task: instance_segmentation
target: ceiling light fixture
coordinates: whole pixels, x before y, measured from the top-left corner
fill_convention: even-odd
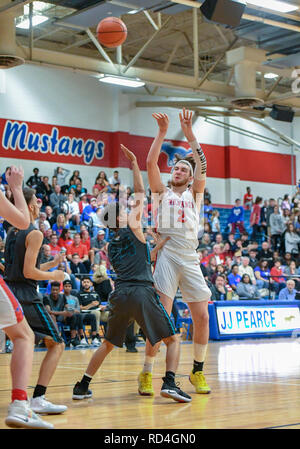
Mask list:
[[[128,78],[120,76],[110,75],[106,75],[104,74],[99,77],[99,81],[105,83],[123,86],[136,88],[141,87],[145,85],[145,82],[144,82],[138,78]]]
[[[32,25],[33,27],[38,25],[48,20],[49,18],[45,16],[41,15],[34,15],[32,18]],[[23,16],[22,20],[18,23],[16,25],[17,28],[28,29],[30,28],[30,20],[28,17],[24,16]]]
[[[247,5],[250,6],[252,5],[260,7],[267,9],[270,9],[279,12],[286,13],[294,11],[298,9],[299,9],[299,7],[290,3],[286,3],[278,0],[265,0],[262,5],[262,0],[247,0]]]
[[[265,73],[264,76],[264,78],[269,79],[273,79],[278,78],[279,75],[274,73]]]

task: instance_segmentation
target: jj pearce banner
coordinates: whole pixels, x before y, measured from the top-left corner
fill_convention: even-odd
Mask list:
[[[300,328],[300,312],[298,307],[296,304],[294,307],[266,306],[253,306],[217,307],[217,314],[219,330],[220,334],[250,334],[260,333],[292,331]]]

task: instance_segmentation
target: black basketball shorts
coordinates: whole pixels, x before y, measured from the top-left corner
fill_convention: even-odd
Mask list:
[[[8,283],[9,287],[21,304],[25,317],[28,323],[35,335],[35,339],[36,343],[45,338],[51,339],[58,343],[62,343],[63,341],[59,334],[55,324],[45,307],[39,294],[33,286],[21,283]]]
[[[150,342],[152,346],[156,343],[175,334],[175,329],[155,290],[151,285],[137,284],[124,284],[124,286],[119,284],[113,292],[109,295],[110,311],[107,323],[107,330],[104,338],[118,347],[122,347],[125,339],[127,328],[133,321],[136,321]]]

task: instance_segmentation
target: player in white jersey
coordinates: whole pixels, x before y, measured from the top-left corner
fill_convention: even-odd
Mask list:
[[[195,387],[196,393],[210,393],[210,389],[206,382],[203,372],[203,368],[209,339],[209,326],[208,303],[211,293],[202,275],[197,254],[200,209],[206,181],[206,158],[192,130],[192,113],[184,109],[179,115],[182,130],[192,150],[195,167],[194,171],[192,164],[184,159],[177,162],[172,170],[171,188],[166,188],[161,179],[158,163],[161,147],[168,129],[169,122],[168,115],[159,113],[153,115],[157,122],[159,129],[158,133],[152,144],[147,159],[147,169],[150,188],[153,198],[153,206],[156,217],[157,231],[163,238],[171,237],[165,245],[158,253],[154,274],[155,287],[165,308],[170,316],[174,298],[179,287],[182,293],[183,301],[187,303],[190,310],[193,322],[193,351],[194,359],[193,368],[190,374],[190,381]],[[139,393],[143,395],[153,395],[152,378],[152,371],[154,360],[159,344],[152,347],[147,340],[144,367],[139,376]]]

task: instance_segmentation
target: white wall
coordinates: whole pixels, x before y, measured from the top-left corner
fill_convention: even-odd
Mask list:
[[[102,85],[96,78],[64,69],[59,69],[33,65],[24,65],[5,71],[6,83],[6,93],[0,93],[0,118],[4,118],[49,124],[105,131],[122,131],[144,136],[154,137],[157,130],[156,123],[150,114],[161,111],[168,113],[170,120],[170,127],[167,135],[168,139],[183,140],[178,117],[179,111],[173,108],[135,108],[136,100],[163,100],[163,97],[149,97],[149,95],[140,95],[126,94],[119,88]],[[234,133],[227,133],[222,128],[206,123],[202,117],[195,121],[194,129],[200,141],[207,144],[224,145],[228,144],[258,151],[277,152],[290,155],[290,149],[281,145],[277,147]],[[229,203],[245,192],[245,187],[250,184],[254,193],[261,193],[266,197],[282,195],[292,189],[288,186],[274,185],[266,183],[251,183],[244,181],[208,178],[207,184],[215,203]],[[40,173],[51,177],[57,165],[55,162],[33,162],[22,160],[18,161],[24,168],[26,179],[32,174],[32,170],[36,165],[40,167]],[[266,120],[272,126],[300,141],[300,121],[297,117],[292,125],[278,122],[271,119]],[[68,164],[69,170],[79,169],[86,186],[90,189],[101,167],[79,166]],[[230,119],[230,123],[276,139],[273,134],[253,123],[238,118]],[[131,172],[127,169],[118,169],[125,184],[131,184]],[[1,171],[13,161],[4,157],[1,162]],[[300,153],[297,151],[297,178],[300,178]],[[114,169],[104,168],[109,177]],[[169,175],[163,174],[163,180],[167,181]],[[143,176],[146,183],[148,178],[144,172]]]

